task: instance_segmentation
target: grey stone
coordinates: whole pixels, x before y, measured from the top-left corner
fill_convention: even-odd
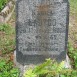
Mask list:
[[[59,62],[66,59],[66,54],[68,38],[68,33],[69,17],[69,5],[68,0],[17,0],[16,3],[16,54],[17,62],[18,62],[23,65],[28,64],[36,64],[41,63],[47,58],[55,59]]]

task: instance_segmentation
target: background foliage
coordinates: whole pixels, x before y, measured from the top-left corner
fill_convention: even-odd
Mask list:
[[[15,35],[15,31],[14,26],[13,26],[6,24],[1,24],[0,27],[0,38],[1,36],[0,41],[0,52],[3,53],[8,53],[14,51],[15,47],[15,37],[14,39]]]
[[[0,11],[1,11],[9,0],[0,0]]]
[[[0,62],[0,77],[19,77],[19,71],[16,67],[15,69],[14,66],[12,62],[10,61],[6,61],[8,60],[1,59]]]

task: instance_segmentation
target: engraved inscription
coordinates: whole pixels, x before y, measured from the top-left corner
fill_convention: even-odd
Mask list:
[[[18,11],[18,20],[17,18],[18,26],[18,34],[17,38],[18,42],[18,51],[22,52],[23,54],[32,53],[33,53],[34,50],[34,53],[39,54],[37,53],[42,54],[47,52],[52,53],[50,52],[56,53],[54,52],[60,53],[64,51],[65,51],[65,47],[66,31],[66,27],[67,19],[66,21],[67,13],[67,3],[62,1],[65,1],[63,0],[21,0],[18,5],[19,6]],[[24,8],[25,9],[20,9],[20,8]]]

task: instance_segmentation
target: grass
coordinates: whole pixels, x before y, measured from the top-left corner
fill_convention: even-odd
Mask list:
[[[1,11],[9,0],[0,0],[0,11]]]
[[[70,0],[70,10],[73,12],[77,13],[77,0]]]
[[[0,54],[8,53],[13,51],[15,48],[15,31],[14,26],[12,26],[7,24],[4,24],[0,25]]]
[[[76,46],[77,48],[77,0],[69,0],[70,2],[70,18],[69,31],[69,42],[70,42],[74,45],[72,46]]]
[[[12,62],[10,61],[8,61],[3,59],[1,60],[0,61],[0,77],[19,77],[19,69],[15,68]]]
[[[75,14],[76,19],[77,19],[76,15],[77,17],[77,0],[69,0],[70,2],[70,13],[73,17]]]

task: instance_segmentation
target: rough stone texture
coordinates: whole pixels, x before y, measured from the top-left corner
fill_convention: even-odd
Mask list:
[[[43,62],[46,58],[50,58],[55,59],[58,61],[61,61],[66,59],[67,39],[68,41],[68,31],[69,15],[69,9],[68,0],[17,0],[16,3],[16,19],[17,17],[16,22],[16,48],[17,54],[16,52],[17,61],[21,64],[25,65],[26,64],[31,64],[29,63],[35,64]]]

